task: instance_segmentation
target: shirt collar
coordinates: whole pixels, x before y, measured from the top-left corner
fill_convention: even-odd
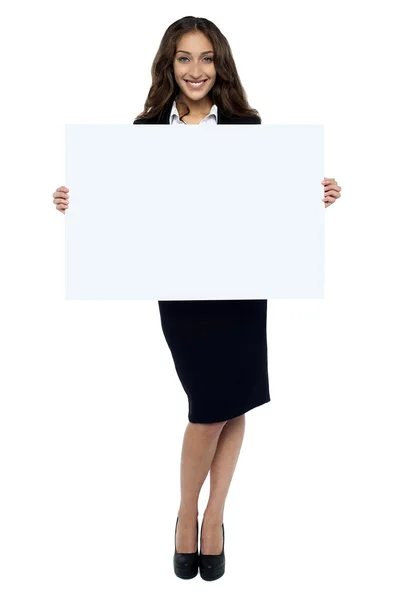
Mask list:
[[[172,107],[170,115],[169,124],[172,124],[175,118],[180,119],[179,114],[177,108],[176,101],[174,101]],[[206,118],[210,116],[208,115],[214,115],[217,122],[217,117],[218,113],[216,104],[213,104],[213,105],[209,113]]]

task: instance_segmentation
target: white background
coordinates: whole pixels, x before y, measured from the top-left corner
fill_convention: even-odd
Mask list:
[[[11,2],[0,13],[0,38],[2,62],[0,254],[1,258],[0,553],[0,595],[4,600],[118,598],[170,596],[178,598],[210,596],[257,594],[271,599],[398,599],[398,381],[397,254],[398,203],[397,30],[393,2],[248,2],[234,6],[227,2],[203,3],[61,2]],[[199,579],[184,583],[173,574],[174,529],[180,497],[179,480],[181,442],[187,421],[187,400],[162,333],[157,302],[68,302],[64,300],[64,218],[52,202],[52,192],[64,183],[64,123],[132,123],[143,107],[151,82],[150,67],[167,26],[186,15],[202,16],[214,21],[229,41],[250,105],[259,110],[264,123],[325,123],[325,177],[336,177],[343,196],[326,210],[326,283],[324,300],[270,300],[268,307],[268,341],[271,402],[248,413],[242,450],[226,503],[226,575],[213,585]],[[201,518],[210,485],[204,482],[199,509]],[[171,173],[171,183],[180,194],[178,179]]]

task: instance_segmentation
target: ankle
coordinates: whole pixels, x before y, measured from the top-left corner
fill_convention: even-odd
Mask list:
[[[203,520],[207,522],[209,524],[216,524],[214,525],[221,524],[223,521],[223,509],[218,508],[218,509],[213,508],[211,509],[206,509],[204,512],[203,516]]]
[[[180,507],[178,513],[179,520],[180,519],[191,520],[195,520],[198,518],[199,514],[198,509],[191,509],[184,507]]]

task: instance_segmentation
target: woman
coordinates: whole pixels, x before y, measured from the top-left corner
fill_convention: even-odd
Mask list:
[[[163,332],[171,352],[179,378],[188,396],[189,420],[184,436],[181,460],[181,499],[175,530],[174,572],[179,577],[187,579],[196,576],[199,568],[201,576],[208,581],[222,577],[225,569],[223,512],[227,495],[241,448],[245,427],[245,412],[270,401],[268,380],[266,326],[267,300],[250,300],[160,301],[159,307]],[[228,42],[216,25],[204,18],[184,17],[171,25],[165,32],[152,66],[152,84],[142,112],[133,124],[170,124],[175,125],[260,124],[261,120],[256,110],[250,108],[238,75]],[[198,556],[198,497],[208,473],[210,471],[210,495],[203,517]],[[325,180],[325,206],[332,204],[340,195],[340,188],[333,179]],[[69,189],[63,186],[53,193],[55,207],[64,213],[68,206]],[[194,165],[193,170],[193,184],[202,184],[202,165]]]

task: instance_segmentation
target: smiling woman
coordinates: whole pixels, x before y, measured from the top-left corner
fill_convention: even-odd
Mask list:
[[[181,499],[175,531],[174,571],[177,576],[186,579],[193,577],[199,572],[204,579],[213,580],[223,576],[225,567],[223,509],[243,439],[246,412],[270,401],[268,381],[266,327],[267,299],[158,301],[163,333],[171,353],[176,371],[188,398],[188,423],[184,437],[181,461]],[[261,119],[257,111],[249,106],[239,78],[228,42],[216,25],[204,18],[186,17],[174,23],[166,30],[152,66],[152,84],[143,110],[133,124],[195,124],[211,126],[223,124],[261,124]],[[208,472],[210,472],[210,494],[201,529],[201,551],[198,556],[198,496]]]

